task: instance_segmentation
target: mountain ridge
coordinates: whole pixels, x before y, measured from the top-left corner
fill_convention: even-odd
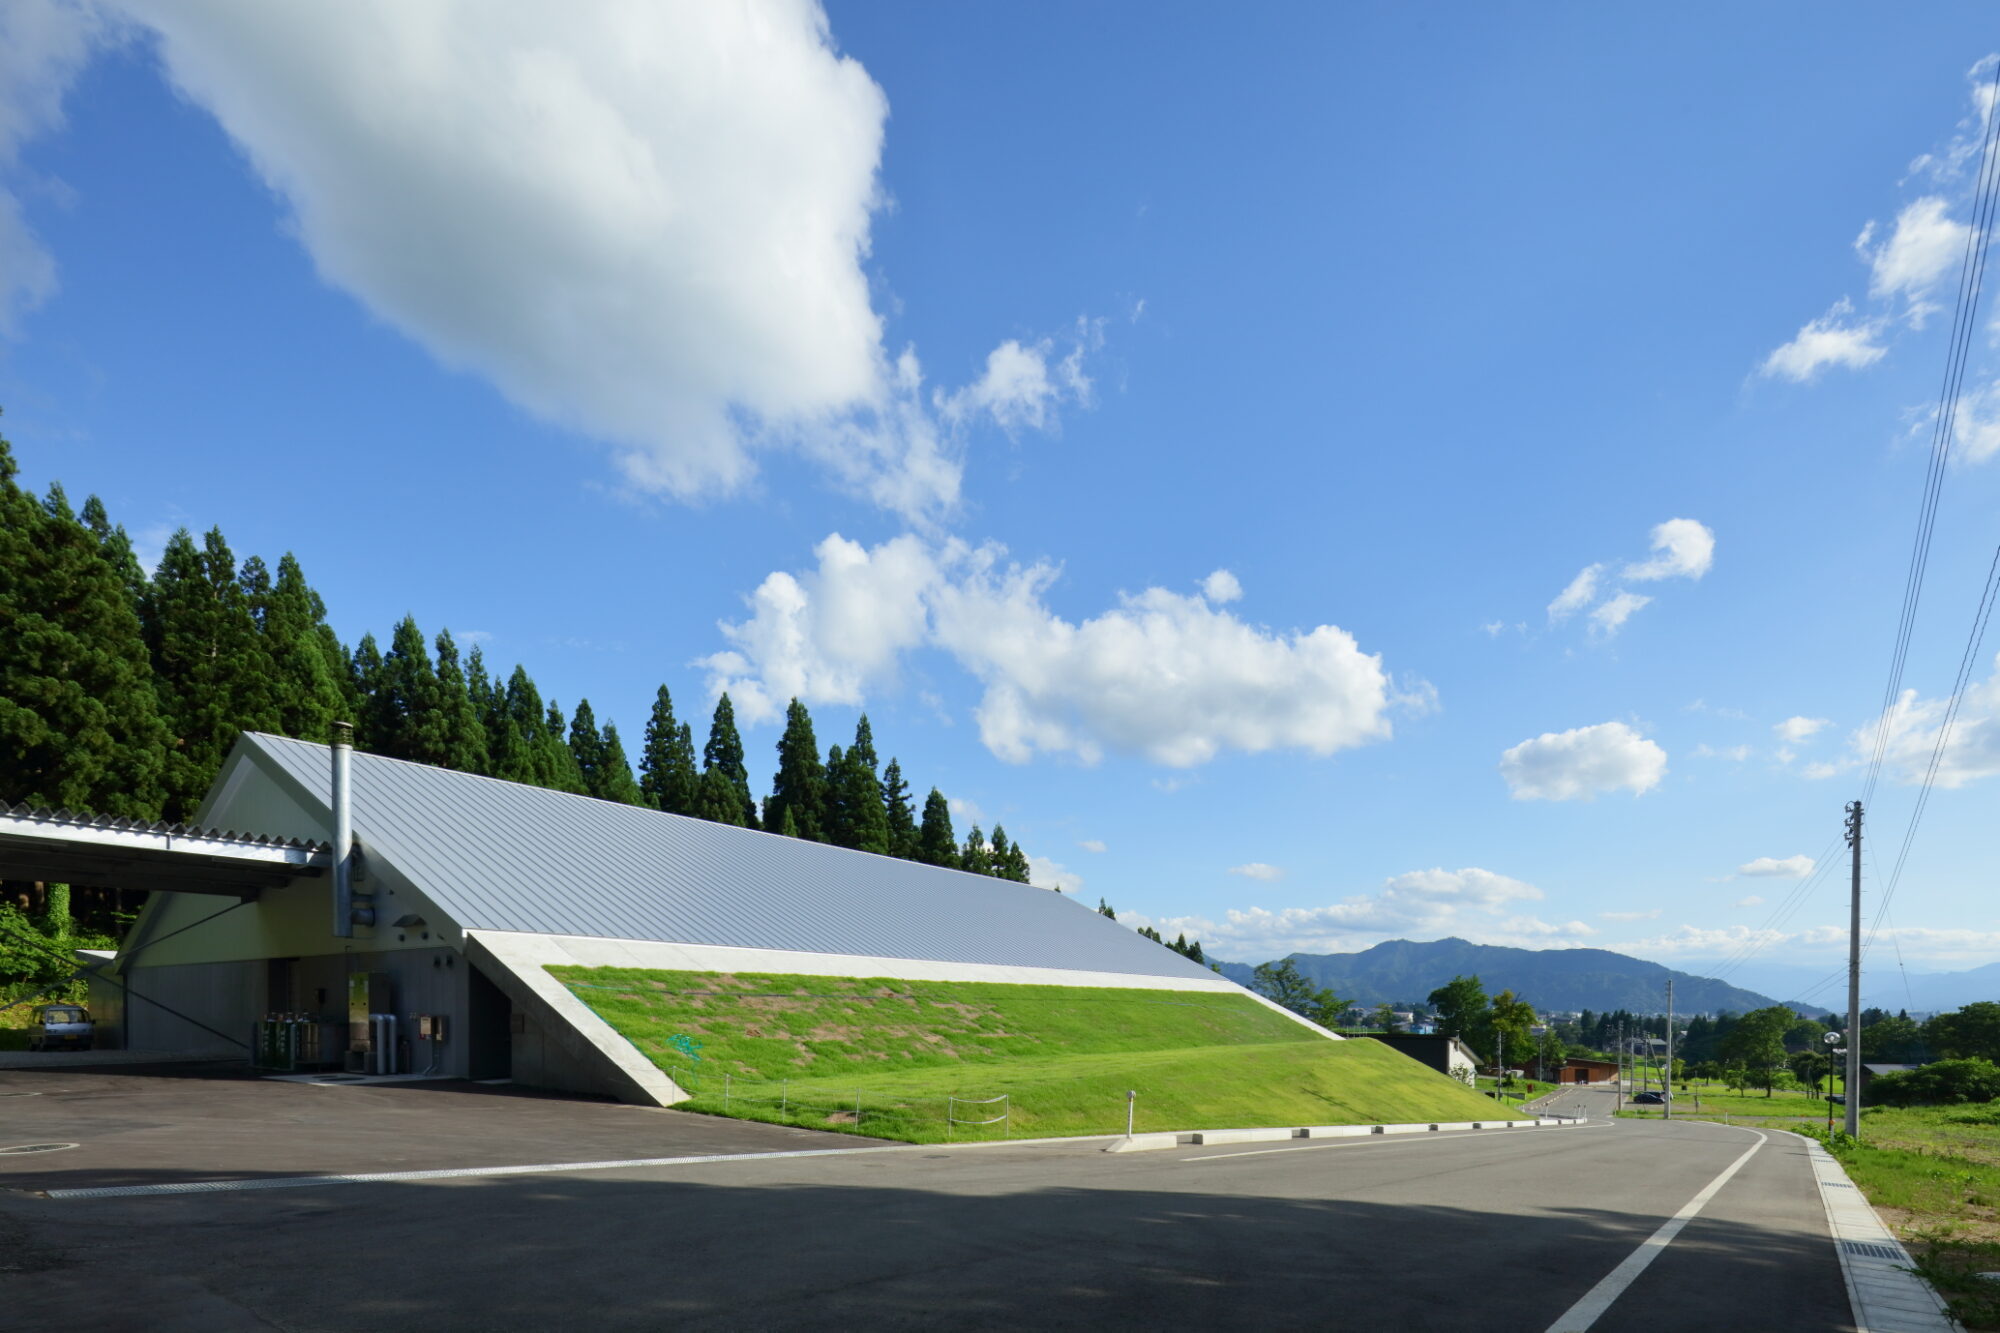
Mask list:
[[[1681,1014],[1743,1012],[1780,1003],[1768,996],[1608,950],[1586,948],[1539,950],[1475,944],[1456,936],[1434,941],[1390,940],[1355,953],[1316,955],[1296,953],[1289,956],[1311,983],[1359,1004],[1420,1000],[1458,975],[1478,975],[1489,994],[1509,989],[1540,1011],[1611,1010],[1656,1013],[1666,1010],[1665,982],[1675,983],[1675,1010]],[[1220,963],[1222,974],[1247,986],[1255,969],[1247,963]],[[1824,1013],[1821,1005],[1801,1007]]]

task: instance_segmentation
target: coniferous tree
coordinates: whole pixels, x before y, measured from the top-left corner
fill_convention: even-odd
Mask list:
[[[124,528],[111,523],[102,501],[95,494],[87,498],[80,515],[81,521],[97,540],[104,557],[111,563],[126,591],[135,614],[144,603],[148,577],[139,562],[128,534]]]
[[[389,652],[385,654],[365,714],[375,753],[435,766],[446,766],[448,741],[443,724],[442,693],[427,642],[412,616],[406,616],[396,627]]]
[[[693,813],[699,780],[689,726],[676,720],[668,687],[660,685],[646,731],[642,753],[640,787],[647,804],[666,812],[685,815]]]
[[[488,720],[488,734],[494,776],[509,781],[538,784],[541,776],[537,761],[539,739],[547,718],[539,692],[523,667],[516,665],[504,689],[496,691],[493,711]]]
[[[185,528],[169,540],[157,577],[152,581],[145,621],[161,709],[173,737],[166,768],[166,817],[183,818],[197,806],[241,730],[273,730],[279,724],[272,689],[272,670],[236,570],[235,561],[219,529],[211,529],[198,549]]]
[[[777,827],[771,828],[767,810],[765,823],[768,830],[777,833],[782,836],[796,838],[800,836],[798,832],[796,823],[791,807],[786,807],[782,810]]]
[[[881,783],[870,761],[874,749],[866,731],[867,724],[864,716],[856,745],[848,750],[832,776],[837,816],[837,840],[841,845],[880,855],[891,855],[892,843]]]
[[[938,789],[932,788],[925,802],[918,840],[918,859],[927,864],[949,868],[959,868],[958,850],[952,825],[948,801]]]
[[[1116,920],[1116,913],[1106,900],[1101,897],[1098,909],[1099,914],[1113,920]]]
[[[884,772],[883,787],[886,823],[888,828],[890,855],[909,860],[919,860],[919,841],[915,820],[909,801],[910,789],[904,778],[898,761],[893,757]]]
[[[587,698],[580,701],[570,725],[568,736],[568,747],[579,772],[586,794],[601,797],[605,779],[604,741],[595,721],[594,712]]]
[[[991,852],[979,825],[975,823],[971,827],[959,852],[959,868],[969,873],[984,875],[992,874]]]
[[[325,622],[325,603],[306,583],[297,559],[288,552],[280,561],[275,580],[264,584],[261,560],[246,561],[246,590],[274,675],[278,731],[287,736],[317,741],[327,738],[331,721],[347,719],[352,704],[345,685],[338,642]]]
[[[145,817],[159,815],[164,797],[166,731],[159,716],[148,656],[128,581],[130,570],[100,533],[46,510],[16,485],[17,466],[7,442],[0,438],[0,799]]]
[[[442,765],[457,771],[486,774],[491,768],[485,729],[454,640],[448,629],[440,632],[435,642],[437,653],[438,717],[437,727]],[[474,648],[474,663],[484,687],[484,669]]]
[[[370,753],[378,752],[377,740],[370,730],[371,702],[381,679],[383,659],[373,633],[365,633],[349,658],[349,695],[352,701],[353,720],[356,725],[355,746]]]
[[[735,785],[720,766],[711,766],[704,771],[700,780],[695,808],[691,813],[696,817],[723,824],[744,826],[745,809],[742,798]]]
[[[991,842],[991,874],[999,878],[1022,883],[1030,883],[1030,872],[1026,855],[1018,845],[1009,841],[1003,827],[996,823]]]
[[[766,827],[776,827],[789,814],[796,832],[791,835],[821,842],[829,840],[829,808],[826,769],[822,766],[810,714],[796,697],[788,705],[784,730],[777,744],[778,759],[771,796],[765,805]]]
[[[543,779],[536,784],[551,789],[587,795],[583,774],[565,738],[566,726],[564,715],[558,702],[550,700],[544,726],[534,745],[536,769]]]
[[[600,790],[592,793],[603,799],[630,805],[645,805],[646,801],[633,775],[631,766],[615,724],[606,722],[602,730],[600,780]]]
[[[736,817],[716,821],[754,828],[758,826],[755,802],[750,794],[741,738],[735,723],[733,704],[725,691],[717,700],[703,756],[705,785],[710,772],[719,773],[735,795]],[[701,799],[704,809],[718,809],[718,798],[707,791],[705,786]],[[705,818],[716,818],[711,814],[703,814]]]

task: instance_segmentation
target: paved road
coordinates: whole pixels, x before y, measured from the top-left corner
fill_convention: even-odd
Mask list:
[[[1161,1328],[1545,1330],[1760,1138],[1756,1131],[1690,1122],[1605,1122],[1569,1129],[1106,1154],[1089,1145],[894,1150],[815,1158],[749,1158],[694,1166],[82,1201],[0,1195],[0,1329],[355,1330],[899,1328]],[[1798,1140],[1772,1134],[1594,1326],[1595,1330],[1850,1330],[1840,1272]]]

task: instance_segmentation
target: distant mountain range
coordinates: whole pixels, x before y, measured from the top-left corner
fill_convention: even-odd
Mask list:
[[[1457,975],[1478,975],[1488,994],[1509,989],[1540,1011],[1609,1010],[1656,1013],[1665,1011],[1667,980],[1675,982],[1675,1010],[1682,1014],[1749,1011],[1779,1003],[1765,995],[1599,948],[1535,950],[1474,944],[1456,937],[1429,942],[1389,941],[1357,953],[1320,955],[1290,954],[1302,974],[1319,987],[1330,988],[1341,998],[1368,1005],[1398,1001],[1419,1002]],[[1221,963],[1222,974],[1246,986],[1255,971],[1250,964]],[[1801,1011],[1824,1012],[1824,1005],[1801,1005]]]
[[[1965,970],[1945,972],[1922,972],[1899,967],[1892,951],[1878,948],[1865,959],[1862,983],[1862,1003],[1866,1007],[1923,1012],[1951,1010],[1976,1001],[2000,1001],[2000,962]],[[1838,958],[1808,966],[1750,960],[1735,977],[1746,986],[1781,995],[1811,994],[1817,1003],[1844,1008],[1846,991],[1843,950]],[[1720,967],[1718,960],[1690,960],[1686,965],[1697,970]]]

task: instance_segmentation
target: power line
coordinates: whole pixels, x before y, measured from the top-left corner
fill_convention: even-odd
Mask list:
[[[1955,431],[1956,417],[1981,288],[2000,177],[1994,150],[2000,127],[2000,64],[1996,64],[1991,95],[1988,99],[1980,168],[1975,187],[1972,225],[1968,229],[1948,347],[1947,361],[1934,420],[1930,455],[1894,644],[1862,800],[1870,804],[1886,754],[1890,721],[1900,694],[1907,658],[1917,616],[1946,465]]]

